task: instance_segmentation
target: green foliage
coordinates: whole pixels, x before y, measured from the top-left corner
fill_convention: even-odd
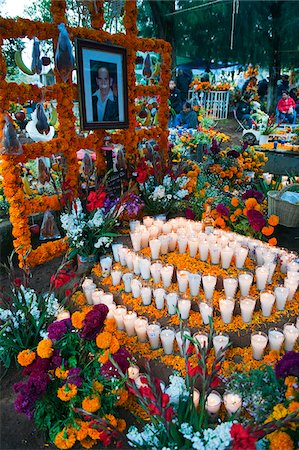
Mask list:
[[[15,52],[19,50],[20,51],[24,50],[25,45],[22,39],[18,38],[14,39],[15,38],[10,38],[8,39],[4,39],[2,48],[2,52],[5,59],[7,73],[7,77],[9,81],[15,81],[19,74],[19,70],[15,63]]]

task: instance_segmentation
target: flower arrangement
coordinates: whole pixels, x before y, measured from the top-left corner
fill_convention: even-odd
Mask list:
[[[274,115],[268,117],[268,119],[264,126],[261,126],[261,134],[264,135],[269,135],[275,132],[279,125],[280,124],[276,122],[276,119]]]
[[[194,87],[194,92],[203,91],[221,91],[230,90],[231,86],[230,83],[223,81],[218,82],[214,84],[209,83],[211,82],[206,81],[202,82],[196,77],[192,82],[190,85],[190,88]]]
[[[158,125],[158,107],[160,100],[159,96],[151,98],[142,97],[138,97],[135,101],[136,107],[136,118],[137,126],[154,126]]]

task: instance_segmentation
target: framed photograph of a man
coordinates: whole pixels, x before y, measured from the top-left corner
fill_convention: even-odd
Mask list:
[[[80,115],[81,129],[88,130],[102,128],[107,129],[128,128],[128,110],[127,77],[126,48],[81,39],[76,39],[76,50],[79,93]]]

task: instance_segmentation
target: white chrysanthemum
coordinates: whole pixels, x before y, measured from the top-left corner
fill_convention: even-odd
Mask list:
[[[179,199],[183,199],[184,198],[189,194],[188,190],[182,189],[178,191],[177,191],[175,195],[175,198]]]

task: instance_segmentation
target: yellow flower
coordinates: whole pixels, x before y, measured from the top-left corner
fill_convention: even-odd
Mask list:
[[[277,404],[273,409],[272,416],[277,421],[287,416],[288,414],[288,412],[286,408],[281,404]]]
[[[50,339],[45,339],[41,341],[40,341],[37,347],[37,354],[42,358],[49,358],[51,357],[53,353],[52,342]]]
[[[59,388],[57,392],[57,396],[60,400],[64,401],[68,401],[77,395],[77,386],[73,384],[69,384],[67,383],[60,388]]]
[[[293,450],[294,448],[294,443],[290,436],[286,433],[281,431],[277,431],[267,436],[270,441],[270,450]]]
[[[30,350],[31,349],[26,349],[19,353],[17,357],[18,363],[22,366],[27,366],[31,364],[34,361],[36,357],[36,353],[35,352]]]
[[[57,434],[55,438],[54,443],[56,447],[62,450],[72,448],[76,441],[75,432],[74,434],[74,429],[70,427],[64,427],[62,431]]]
[[[108,332],[103,332],[99,334],[98,334],[96,338],[96,345],[101,349],[108,349],[110,346],[112,338],[112,334]]]
[[[86,411],[92,413],[93,413],[99,410],[101,406],[101,402],[99,397],[95,395],[91,395],[93,396],[86,397],[83,399],[82,404],[82,408]]]
[[[103,384],[96,380],[95,379],[92,383],[92,385],[93,389],[97,391],[99,394],[103,392],[104,388]]]

